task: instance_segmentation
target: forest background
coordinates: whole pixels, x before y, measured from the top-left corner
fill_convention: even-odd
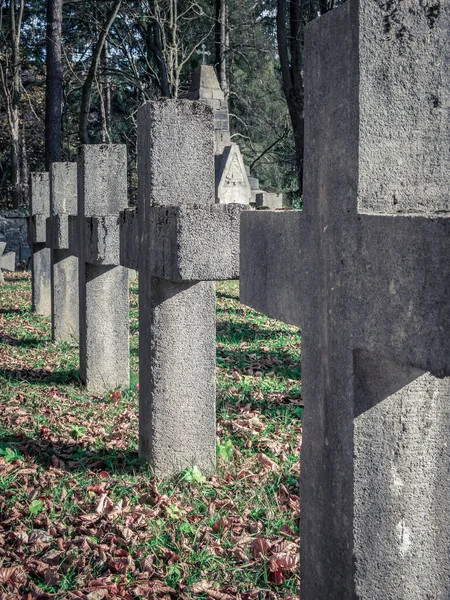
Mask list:
[[[51,161],[75,161],[80,143],[124,143],[128,149],[130,204],[134,203],[136,192],[136,112],[143,102],[163,97],[178,98],[186,93],[194,70],[202,61],[201,48],[204,43],[229,103],[232,141],[238,143],[252,174],[260,179],[261,187],[269,191],[283,191],[292,204],[301,204],[303,152],[303,32],[307,22],[332,9],[339,0],[48,0],[0,0],[0,209],[27,208],[29,172],[47,170]]]

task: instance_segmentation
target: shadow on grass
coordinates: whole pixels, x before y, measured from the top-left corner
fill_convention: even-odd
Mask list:
[[[0,438],[0,447],[9,446],[18,450],[24,458],[29,457],[44,468],[55,466],[69,472],[94,472],[107,471],[118,474],[134,473],[142,468],[148,470],[148,466],[140,460],[137,452],[105,449],[95,449],[81,446],[74,439],[73,443],[67,442],[54,442],[43,437],[35,438],[28,437],[24,434],[3,434]],[[64,463],[60,464],[55,458]]]
[[[279,349],[256,353],[256,358],[250,358],[251,352],[247,351],[235,350],[229,351],[219,348],[217,351],[217,365],[224,368],[230,369],[242,375],[250,375],[248,371],[251,367],[254,371],[260,372],[264,375],[272,374],[291,379],[301,379],[301,362],[299,358],[294,357],[287,351]]]
[[[31,312],[31,310],[26,308],[21,309],[13,308],[0,308],[0,314],[6,314],[4,315],[13,314],[27,314]]]
[[[31,339],[22,339],[14,338],[7,336],[0,336],[0,344],[4,344],[19,347],[33,348],[42,347],[50,343],[51,339],[39,339],[35,338]]]
[[[238,303],[239,301],[239,295],[234,295],[226,293],[222,293],[217,291],[217,297],[220,298],[224,298],[237,301]]]
[[[216,328],[218,340],[224,343],[230,343],[264,341],[271,339],[278,335],[292,335],[292,333],[283,329],[263,329],[255,325],[241,322],[236,322],[222,321],[218,320]]]
[[[80,384],[79,372],[76,370],[51,372],[44,369],[0,369],[0,376],[10,381],[24,381],[33,385],[45,385],[58,384],[63,385],[76,384]]]
[[[29,281],[30,279],[30,277],[26,275],[22,276],[5,277],[5,282],[8,283],[16,283],[20,282]]]

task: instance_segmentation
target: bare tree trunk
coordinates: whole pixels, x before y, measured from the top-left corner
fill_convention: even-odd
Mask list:
[[[11,0],[10,8],[11,46],[12,88],[10,98],[9,117],[11,136],[11,178],[12,198],[13,208],[18,209],[21,203],[20,172],[20,132],[19,109],[21,91],[20,68],[20,45],[21,29],[24,7],[24,0],[22,0],[16,16],[17,9],[15,0]]]
[[[61,128],[63,85],[62,54],[62,0],[47,0],[47,33],[46,56],[46,98],[45,121],[45,161],[46,169],[48,170],[52,162],[56,162],[61,160],[61,138],[62,140]]]
[[[102,74],[101,81],[98,85],[98,88],[100,100],[100,107],[102,127],[102,142],[106,143],[110,141],[109,130],[111,107],[110,78],[108,72],[108,43],[106,39],[103,50],[101,59],[102,65]]]
[[[111,124],[111,80],[110,76],[108,72],[109,66],[109,45],[107,40],[105,40],[104,51],[104,70],[105,74],[104,87],[104,103],[105,107],[106,127],[108,131]]]
[[[151,61],[151,55],[153,54],[156,60],[158,75],[158,81],[162,97],[170,98],[170,88],[166,63],[163,50],[161,27],[160,23],[153,21],[148,24],[145,37],[149,61]]]
[[[302,194],[303,184],[304,137],[304,97],[303,64],[304,26],[320,14],[327,12],[339,4],[339,0],[289,0],[289,16],[287,10],[287,0],[277,0],[277,38],[282,80],[282,85],[287,104],[294,135],[296,159],[298,174],[299,190]]]
[[[21,190],[21,194],[23,199],[29,198],[28,197],[29,167],[28,161],[28,157],[26,139],[25,125],[23,122],[22,127],[21,143],[20,162],[20,168]]]
[[[303,176],[304,142],[304,120],[303,116],[304,102],[303,75],[303,25],[300,5],[303,0],[290,0],[290,14],[288,20],[286,0],[277,0],[277,37],[282,79],[282,87],[287,103],[294,135],[296,164],[298,172],[298,181],[300,193],[302,192]]]
[[[228,0],[215,0],[216,17],[215,28],[215,62],[217,75],[221,88],[227,100],[229,93],[227,70],[227,53],[229,45],[228,18]]]
[[[93,53],[91,64],[85,82],[83,86],[79,122],[79,136],[82,144],[89,144],[88,124],[88,120],[91,102],[92,90],[92,86],[97,74],[99,64],[102,51],[110,29],[120,8],[121,0],[115,0],[107,16],[105,24],[101,32]]]

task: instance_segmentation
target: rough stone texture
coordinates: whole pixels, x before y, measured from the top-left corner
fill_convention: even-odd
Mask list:
[[[30,178],[30,195],[31,215],[29,219],[29,238],[32,249],[32,310],[37,313],[46,316],[51,316],[51,250],[45,246],[46,240],[46,220],[49,216],[50,212],[50,185],[48,173],[31,173]]]
[[[256,208],[270,208],[272,209],[283,208],[283,194],[279,193],[259,192],[255,194],[255,202]]]
[[[80,342],[80,375],[90,393],[101,393],[119,387],[127,387],[129,383],[129,309],[128,270],[117,262],[115,266],[109,264],[89,263],[90,258],[89,247],[82,243],[78,250],[79,262]],[[93,245],[100,254],[107,248],[107,244],[103,244],[103,230],[100,226],[96,230],[100,238],[95,242],[87,230],[90,225],[104,223],[110,220],[118,222],[119,212],[127,206],[126,147],[117,145],[85,145],[81,147],[78,165],[78,238],[82,240],[91,239]],[[73,219],[70,225],[77,226]],[[118,236],[114,238],[119,242]]]
[[[3,254],[7,245],[6,242],[0,242],[0,282],[4,281],[2,270],[15,271],[15,252],[10,252],[6,254]]]
[[[85,250],[85,260],[91,264],[96,265],[108,265],[112,266],[120,264],[120,214],[116,215],[85,217],[84,224],[84,228],[85,236],[84,240]]]
[[[212,281],[239,278],[239,236],[240,214],[248,208],[241,204],[223,206],[213,205],[191,205],[168,207],[155,207],[152,212],[151,225],[151,254],[153,258],[153,275],[173,281]]]
[[[143,105],[138,114],[139,193],[140,253],[139,259],[140,351],[140,406],[139,445],[141,456],[149,461],[158,476],[168,475],[194,465],[210,475],[215,469],[215,284],[197,279],[236,275],[238,245],[237,238],[240,212],[246,207],[215,206],[213,115],[210,107],[196,102],[184,101],[162,101]]]
[[[130,280],[136,276],[134,269],[138,269],[139,265],[140,243],[139,235],[138,210],[135,208],[129,208],[120,212],[120,264],[129,268],[130,270]]]
[[[301,487],[302,517],[302,600],[340,600],[344,598],[413,600],[450,597],[450,494],[448,484],[450,473],[450,404],[449,400],[450,350],[450,218],[441,212],[448,209],[449,118],[444,108],[449,106],[450,70],[450,5],[395,1],[388,3],[352,0],[307,26],[305,40],[305,207],[303,212],[244,214],[241,220],[241,300],[272,315],[302,326],[302,393],[305,400]],[[273,252],[278,243],[279,253],[290,256],[290,273]]]
[[[78,342],[79,338],[78,259],[70,248],[69,229],[69,215],[77,215],[77,163],[69,163],[53,163],[50,167],[50,217],[47,221],[47,244],[52,250],[51,281],[52,305],[52,336],[54,340]]]
[[[210,106],[214,111],[214,127],[215,141],[214,145],[216,154],[222,153],[225,147],[230,144],[230,137],[228,107],[228,103],[225,99],[223,91],[222,91],[213,66],[211,65],[200,65],[194,73],[188,93],[186,94],[186,98],[190,100],[197,100]]]
[[[252,196],[250,186],[244,164],[242,155],[237,144],[231,144],[225,148],[221,155],[216,156],[215,166],[216,170],[216,202],[224,204],[229,203],[238,203],[249,204]]]

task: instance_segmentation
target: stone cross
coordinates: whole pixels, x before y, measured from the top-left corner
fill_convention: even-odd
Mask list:
[[[0,242],[0,283],[3,283],[4,281],[2,270],[13,271],[15,270],[15,252],[8,252],[7,254],[3,254],[5,250],[6,246],[6,242]]]
[[[52,335],[54,340],[78,342],[79,336],[78,268],[78,259],[74,254],[74,248],[70,248],[69,223],[69,215],[77,215],[77,163],[51,163],[50,168],[50,216],[47,220],[47,246],[52,249],[51,274],[52,322]]]
[[[140,333],[139,359],[140,367],[139,454],[150,463],[157,476],[169,475],[195,464],[208,475],[215,470],[216,423],[215,358],[216,337],[215,318],[215,280],[237,278],[239,265],[239,219],[245,205],[216,205],[215,200],[213,110],[206,105],[186,100],[145,103],[138,111],[138,202],[140,233],[139,281]]]
[[[246,304],[302,328],[302,392],[305,402],[301,459],[301,600],[383,599],[413,600],[450,597],[450,259],[450,119],[450,3],[431,5],[410,0],[390,3],[367,0],[351,0],[307,26],[305,38],[305,209],[300,212],[261,212],[243,215],[241,227],[241,300]]]
[[[201,50],[196,50],[196,53],[200,55],[202,55],[202,64],[205,65],[206,65],[206,57],[211,55],[211,52],[206,50],[206,46],[204,42],[201,47]]]
[[[51,250],[46,247],[46,220],[50,215],[50,194],[49,173],[36,172],[30,174],[30,193],[31,215],[29,219],[29,239],[32,252],[32,311],[45,316],[51,316]]]
[[[72,232],[78,237],[80,329],[80,375],[88,390],[93,393],[101,393],[119,387],[127,387],[129,383],[129,297],[128,270],[120,264],[119,212],[127,207],[127,170],[126,147],[122,145],[102,145],[82,145],[78,162],[78,218],[70,219]]]

